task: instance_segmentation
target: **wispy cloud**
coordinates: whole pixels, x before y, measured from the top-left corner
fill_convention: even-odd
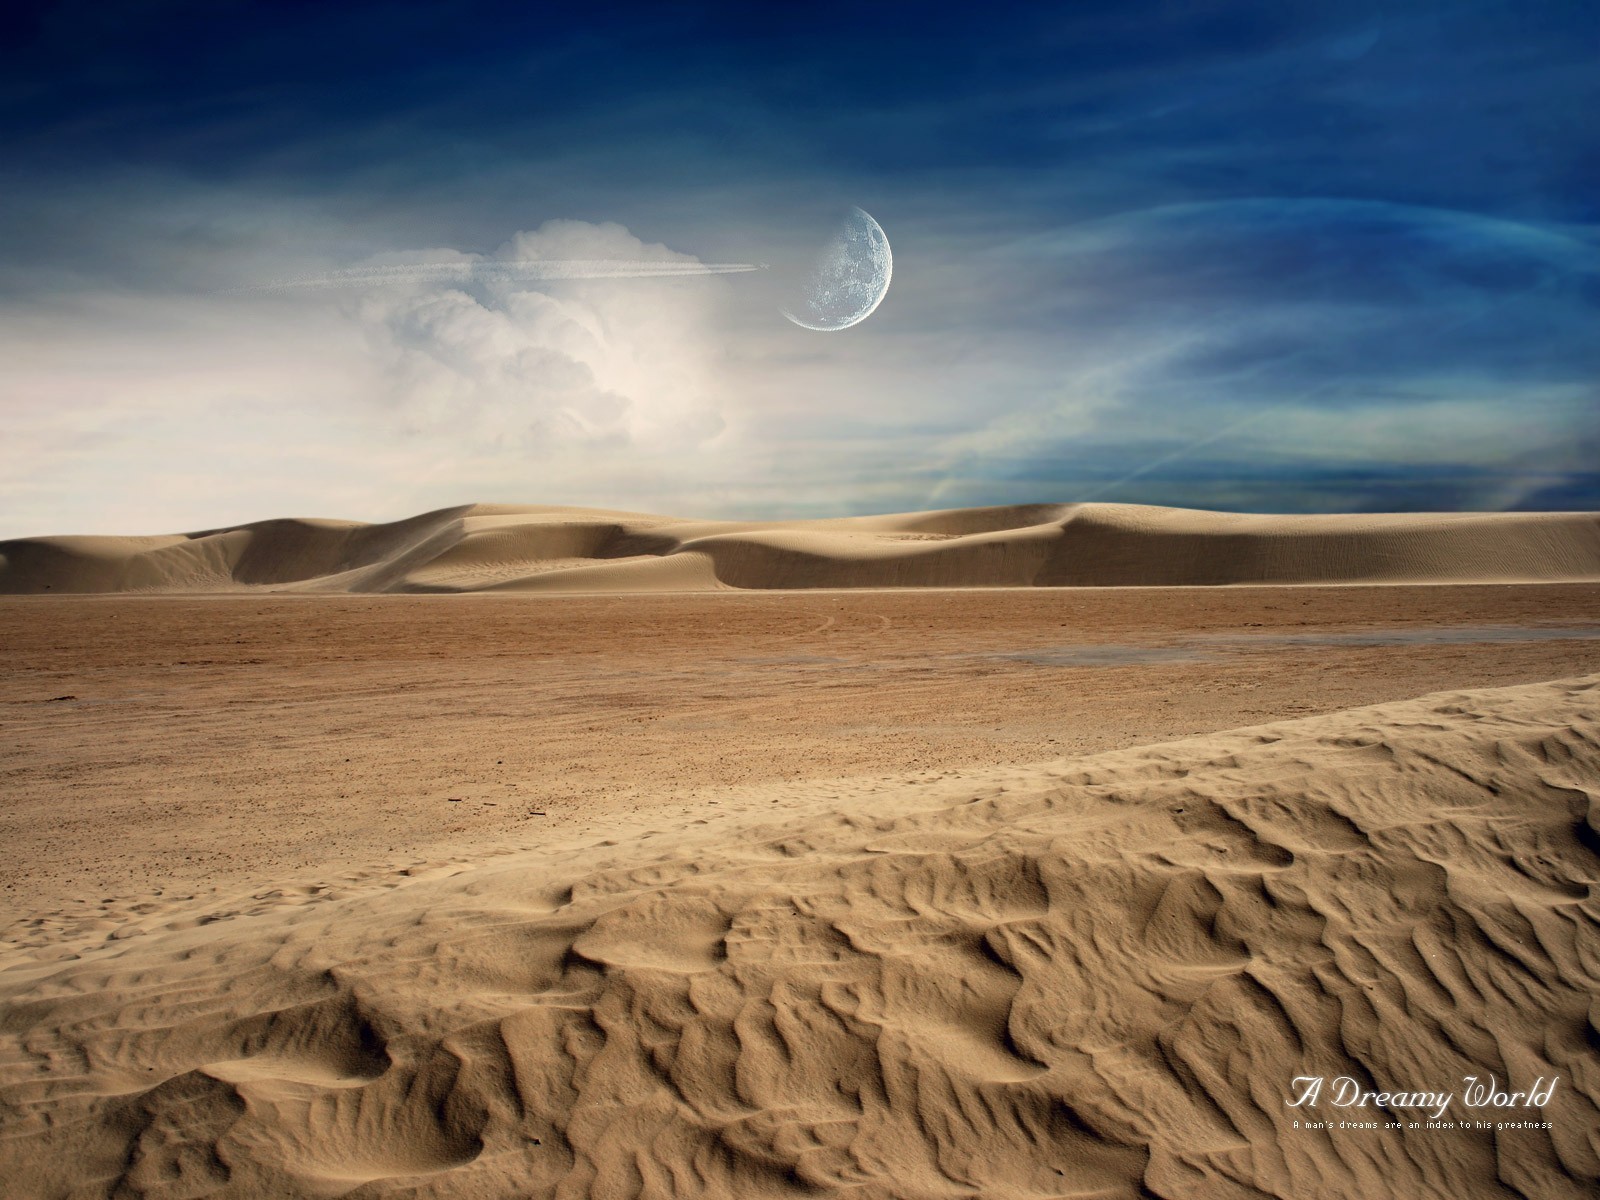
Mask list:
[[[299,510],[375,517],[470,499],[571,502],[718,514],[810,514],[1083,497],[1291,510],[1400,507],[1598,506],[1600,136],[1591,8],[1563,3],[1165,3],[900,10],[841,5],[648,8],[602,24],[589,10],[467,1],[451,9],[409,0],[321,9],[163,0],[137,7],[56,5],[0,48],[0,406],[0,509],[7,531],[174,528]],[[794,330],[778,314],[839,207],[872,211],[895,248],[895,284],[870,321],[836,336]],[[665,274],[766,261],[773,270],[702,278],[593,279],[548,264],[602,261]],[[316,287],[218,296],[217,291],[291,279]]]
[[[1015,320],[1053,339],[1061,366],[1054,400],[995,413],[947,442],[948,474],[936,495],[970,495],[986,476],[1026,475],[1086,494],[1137,500],[1169,465],[1185,460],[1192,503],[1214,495],[1192,478],[1195,463],[1245,460],[1282,490],[1294,470],[1450,462],[1483,474],[1476,502],[1488,508],[1504,504],[1503,469],[1538,458],[1550,469],[1573,469],[1598,430],[1595,381],[1600,378],[1600,344],[1591,336],[1600,316],[1600,246],[1582,237],[1518,223],[1408,206],[1329,200],[1254,199],[1133,212],[1027,240],[1012,249],[1013,270],[1033,282],[1013,309]],[[1366,506],[1353,474],[1345,506]]]

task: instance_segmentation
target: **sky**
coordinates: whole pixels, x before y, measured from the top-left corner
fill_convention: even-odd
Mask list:
[[[21,0],[0,19],[0,535],[180,532],[293,514],[379,521],[469,502],[579,505],[704,517],[798,518],[997,504],[1098,500],[1249,511],[1600,510],[1600,6],[1591,1],[1105,0],[1048,4],[737,4],[261,3],[254,0]],[[874,215],[894,248],[894,285],[871,318],[837,334],[802,330],[780,316],[820,247],[852,205]],[[664,279],[420,281],[275,293],[258,284],[367,265],[594,258],[770,263],[761,273]]]

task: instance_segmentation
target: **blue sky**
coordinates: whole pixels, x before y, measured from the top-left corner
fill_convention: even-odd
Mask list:
[[[467,500],[581,504],[701,515],[779,517],[1087,498],[1259,511],[1600,508],[1600,9],[1590,3],[1210,3],[679,5],[100,3],[9,7],[0,29],[0,390],[10,436],[0,454],[0,534],[177,530],[290,513],[384,519]],[[286,296],[225,289],[363,264],[527,255],[770,261],[762,275],[467,287],[438,283]],[[895,250],[895,286],[870,320],[838,335],[801,331],[777,314],[797,274],[849,204],[881,221]]]

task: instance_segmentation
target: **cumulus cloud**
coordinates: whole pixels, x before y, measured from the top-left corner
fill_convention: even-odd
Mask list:
[[[480,450],[491,447],[530,453],[639,448],[651,452],[704,445],[726,429],[724,399],[718,395],[707,365],[721,353],[714,319],[726,287],[713,278],[543,281],[520,281],[486,272],[469,283],[414,281],[379,287],[347,304],[383,372],[382,395],[408,430]],[[385,263],[466,261],[513,262],[574,259],[696,263],[695,257],[642,241],[620,225],[558,219],[516,235],[486,259],[436,250],[386,258]]]
[[[716,276],[517,282],[491,272],[467,282],[399,282],[363,291],[306,295],[153,293],[106,287],[48,300],[0,302],[0,401],[6,406],[8,437],[0,453],[0,538],[52,531],[147,532],[298,513],[388,519],[423,509],[478,500],[668,508],[706,498],[723,466],[738,454],[739,414],[719,374],[734,287]],[[693,264],[697,259],[639,239],[621,225],[563,220],[517,235],[488,256],[436,249],[382,255],[374,263],[612,259]]]

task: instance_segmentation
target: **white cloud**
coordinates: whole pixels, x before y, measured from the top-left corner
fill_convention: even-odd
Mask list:
[[[1236,502],[1255,506],[1315,485],[1317,471],[1486,470],[1524,492],[1547,485],[1532,468],[1582,469],[1593,447],[1592,351],[1579,344],[1592,310],[1593,269],[1532,255],[1534,287],[1508,284],[1453,242],[1420,263],[1404,248],[1438,241],[1406,235],[1386,255],[1351,256],[1308,216],[1259,226],[1249,211],[1110,241],[1104,229],[1007,252],[902,218],[889,225],[903,259],[891,295],[870,323],[838,335],[808,333],[784,322],[783,226],[700,230],[707,258],[770,257],[777,270],[721,277],[514,282],[487,270],[470,282],[395,282],[380,289],[200,294],[352,266],[349,248],[438,242],[438,226],[342,225],[320,212],[231,197],[178,211],[180,231],[107,209],[79,256],[84,272],[0,270],[0,449],[0,537],[49,532],[160,532],[295,513],[383,520],[470,500],[587,505],[709,516],[790,516],[1074,498],[1126,477],[1106,498],[1232,504],[1222,482],[1242,464],[1267,481]],[[612,224],[552,220],[485,255],[437,247],[373,256],[371,265],[540,259],[697,260]],[[1514,267],[1530,257],[1522,239],[1485,231],[1485,244]],[[1306,502],[1337,507],[1362,500],[1324,489]],[[1306,255],[1262,251],[1263,228]],[[1518,499],[1499,492],[1471,499],[1479,507]]]
[[[18,303],[0,311],[0,405],[7,435],[0,450],[0,537],[56,532],[158,532],[297,513],[390,520],[428,507],[481,500],[670,507],[681,494],[701,494],[717,460],[737,453],[732,401],[718,386],[713,363],[725,355],[723,309],[730,296],[727,280],[697,278],[596,280],[533,284],[492,280],[470,287],[412,283],[363,293],[186,295],[84,294],[50,308]],[[696,261],[660,245],[645,244],[620,225],[557,220],[509,240],[492,258],[590,258]],[[459,251],[431,250],[384,256],[391,262],[472,259]]]
[[[682,449],[702,445],[725,429],[725,398],[717,396],[706,362],[722,353],[714,318],[727,286],[713,278],[600,280],[534,284],[489,278],[469,289],[423,282],[369,292],[348,308],[368,340],[383,374],[384,394],[409,430],[477,449],[492,447],[527,453]],[[492,258],[507,261],[572,258],[694,262],[693,257],[643,242],[620,225],[561,220],[513,237]]]

